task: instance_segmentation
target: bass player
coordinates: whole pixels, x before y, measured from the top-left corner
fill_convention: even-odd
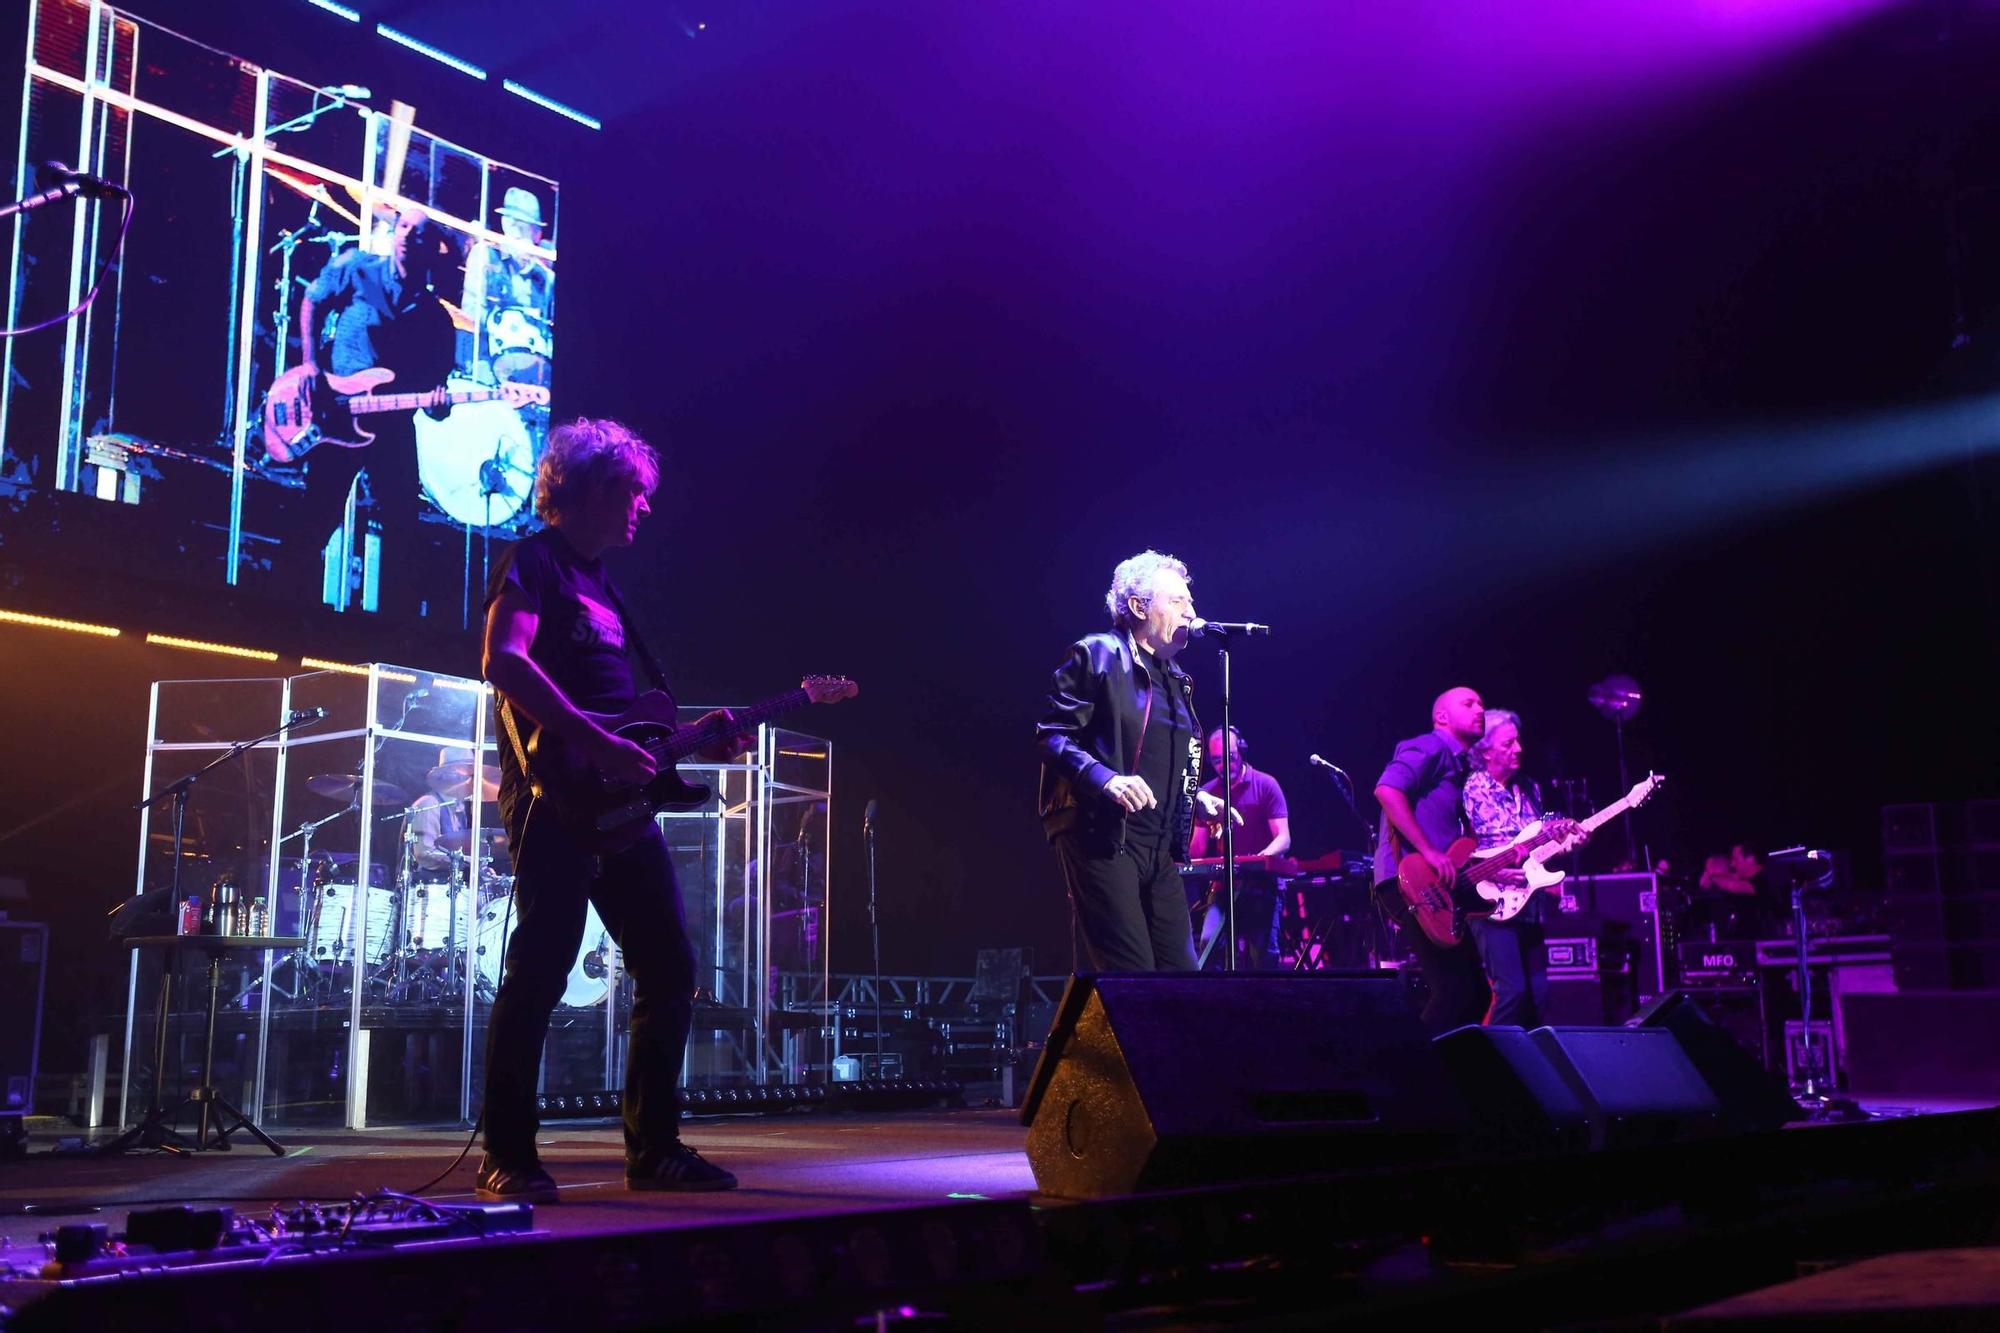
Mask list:
[[[456,262],[457,250],[448,230],[416,208],[399,213],[390,254],[374,255],[353,247],[341,253],[323,269],[301,300],[300,365],[314,376],[319,373],[318,325],[331,313],[334,317],[329,360],[333,375],[347,375],[378,367],[395,372],[391,387],[400,392],[442,391],[454,364],[456,331],[434,288]],[[414,413],[395,412],[371,420],[377,438],[367,449],[319,449],[306,462],[306,487],[299,525],[306,540],[284,543],[296,568],[296,588],[311,604],[321,601],[323,547],[341,519],[351,485],[364,469],[383,534],[382,610],[411,615],[421,614],[423,583],[414,559],[421,503]]]
[[[1485,707],[1477,690],[1459,686],[1440,695],[1433,703],[1432,730],[1400,742],[1373,791],[1384,813],[1375,866],[1375,889],[1393,920],[1406,923],[1408,916],[1397,887],[1398,866],[1403,853],[1418,855],[1434,871],[1446,893],[1454,887],[1459,871],[1446,850],[1464,834],[1462,803],[1471,747],[1485,732]],[[1402,930],[1416,954],[1430,992],[1422,1018],[1433,1034],[1482,1021],[1491,993],[1471,944],[1440,945],[1410,922]]]
[[[654,658],[628,627],[616,589],[602,561],[605,551],[632,543],[658,481],[657,457],[645,440],[615,421],[578,419],[553,430],[536,480],[536,512],[550,526],[507,548],[493,574],[488,596],[482,661],[501,706],[501,813],[515,857],[517,924],[507,948],[504,977],[491,1012],[484,1112],[486,1153],[478,1174],[478,1197],[501,1201],[555,1202],[557,1186],[537,1159],[535,1093],[543,1041],[584,931],[586,901],[596,906],[635,983],[623,1110],[627,1188],[638,1190],[716,1190],[734,1187],[737,1178],[681,1142],[678,1081],[692,1020],[694,955],[664,837],[650,819],[641,837],[618,850],[595,854],[578,839],[547,795],[524,741],[524,728],[537,726],[536,754],[551,742],[592,765],[605,780],[637,784],[652,779],[657,765],[648,750],[603,728],[590,714],[619,712],[638,699],[627,649],[634,648],[655,683],[662,683]],[[748,737],[728,732],[703,758],[726,760],[748,747]]]

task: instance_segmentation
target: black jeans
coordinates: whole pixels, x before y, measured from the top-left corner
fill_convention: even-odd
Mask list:
[[[1489,1022],[1526,1028],[1541,1026],[1547,1006],[1549,984],[1544,928],[1532,904],[1527,910],[1504,924],[1475,918],[1470,927],[1494,994]]]
[[[1091,967],[1098,972],[1193,971],[1195,966],[1189,910],[1178,869],[1164,834],[1152,846],[1128,845],[1121,848],[1087,833],[1059,834],[1053,842],[1081,928]]]
[[[1430,995],[1420,1015],[1425,1026],[1433,1035],[1484,1021],[1491,999],[1491,991],[1475,945],[1470,939],[1446,948],[1433,943],[1410,916],[1393,881],[1376,887],[1391,920],[1399,923],[1399,936],[1416,956]]]
[[[419,558],[422,499],[414,412],[369,414],[359,420],[377,437],[363,448],[350,449],[324,442],[307,455],[305,500],[296,510],[303,539],[285,542],[294,591],[315,606],[321,601],[323,581],[323,547],[343,516],[346,497],[358,473],[366,470],[374,515],[381,527],[380,609],[393,614],[415,615],[426,600],[441,607],[456,596],[453,588],[425,588]]]
[[[509,830],[516,861],[516,926],[507,946],[504,978],[490,1015],[485,1102],[485,1140],[488,1153],[503,1163],[517,1167],[536,1162],[536,1084],[548,1023],[582,944],[586,901],[594,904],[635,982],[629,1030],[629,1062],[623,1097],[624,1137],[629,1161],[665,1150],[677,1140],[681,1108],[678,1084],[692,1021],[695,959],[664,837],[656,827],[630,849],[598,858],[577,845],[549,806],[530,804],[522,828]]]

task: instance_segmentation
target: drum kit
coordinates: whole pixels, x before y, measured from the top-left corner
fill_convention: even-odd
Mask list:
[[[499,989],[507,944],[515,925],[514,881],[504,831],[483,827],[476,846],[463,811],[470,802],[497,802],[499,774],[496,768],[467,761],[442,764],[426,773],[426,791],[415,798],[395,783],[378,780],[370,788],[374,807],[397,810],[382,821],[402,825],[394,872],[311,850],[312,832],[357,808],[364,783],[358,774],[321,774],[306,779],[307,791],[342,804],[341,810],[305,824],[286,839],[301,838],[298,916],[304,945],[289,958],[298,984],[293,998],[331,1004],[361,988],[368,1004],[436,1006],[464,999],[469,985],[475,997],[490,1001]],[[578,956],[567,981],[562,1004],[582,1008],[604,1003],[623,961],[594,907],[590,907]]]

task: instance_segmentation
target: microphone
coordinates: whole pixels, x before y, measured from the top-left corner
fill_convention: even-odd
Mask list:
[[[323,706],[291,711],[286,722],[287,727],[324,719],[329,711]]]
[[[872,832],[879,806],[879,800],[872,798],[866,804],[864,811],[864,832]]]
[[[368,100],[372,95],[372,91],[369,87],[349,83],[324,87],[317,90],[321,93],[352,100]]]
[[[1205,637],[1212,636],[1226,638],[1238,634],[1246,636],[1269,635],[1272,631],[1270,625],[1253,622],[1217,622],[1196,618],[1190,625],[1191,637]]]
[[[122,186],[98,176],[73,170],[61,161],[48,161],[37,170],[37,182],[44,190],[57,189],[66,194],[81,194],[87,198],[129,197],[129,192]]]

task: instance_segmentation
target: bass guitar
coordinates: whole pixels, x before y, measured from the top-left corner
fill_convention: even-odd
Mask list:
[[[723,716],[716,713],[689,725],[677,724],[674,699],[663,691],[648,691],[618,714],[588,714],[600,727],[647,750],[657,765],[656,775],[643,786],[606,780],[587,758],[538,727],[530,734],[524,746],[537,795],[553,802],[574,837],[593,853],[614,853],[632,845],[652,826],[653,816],[664,809],[694,807],[710,800],[710,788],[685,781],[676,765],[690,756],[715,750],[734,736],[750,732],[763,721],[808,705],[837,703],[858,694],[858,685],[846,677],[808,676],[798,688]]]
[[[1477,854],[1482,858],[1504,854],[1527,842],[1535,845],[1518,864],[1528,882],[1524,885],[1498,885],[1483,878],[1473,886],[1481,898],[1492,904],[1490,919],[1505,922],[1519,913],[1536,893],[1559,886],[1568,872],[1550,869],[1545,862],[1572,847],[1578,834],[1587,835],[1622,814],[1643,805],[1665,781],[1664,775],[1651,774],[1631,788],[1625,797],[1581,821],[1568,838],[1557,841],[1538,841],[1544,821],[1538,820],[1527,825],[1508,846]]]
[[[263,443],[270,458],[279,463],[293,462],[321,443],[360,449],[376,438],[358,419],[373,413],[442,408],[464,403],[500,400],[515,408],[549,405],[550,395],[546,386],[512,382],[466,389],[439,389],[405,393],[376,392],[395,377],[393,371],[379,367],[344,375],[313,373],[301,364],[278,375],[265,399],[263,414]]]

